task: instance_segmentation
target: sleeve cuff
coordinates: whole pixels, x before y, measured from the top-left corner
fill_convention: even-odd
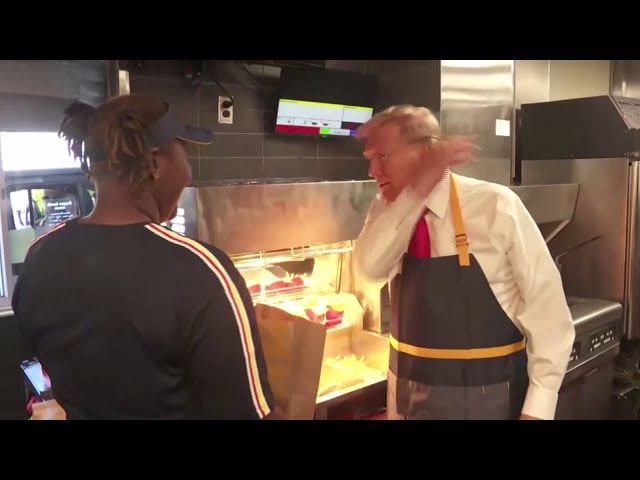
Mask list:
[[[521,413],[533,417],[539,418],[545,420],[554,420],[558,397],[558,393],[548,389],[531,384],[529,386]]]

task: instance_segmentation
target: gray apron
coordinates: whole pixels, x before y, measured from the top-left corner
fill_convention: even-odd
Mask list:
[[[454,178],[452,173],[450,179],[451,190],[450,203],[454,224],[457,255],[433,258],[419,258],[405,255],[400,273],[391,282],[392,317],[390,331],[390,368],[388,381],[387,410],[389,419],[517,419],[520,415],[528,386],[527,361],[524,337],[505,313],[496,299],[480,266],[469,250]]]

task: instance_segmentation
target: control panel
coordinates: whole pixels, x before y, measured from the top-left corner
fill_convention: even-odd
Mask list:
[[[613,341],[615,337],[615,326],[610,326],[590,336],[589,352],[595,352],[599,350],[607,347],[609,343]]]
[[[578,342],[574,342],[572,350],[571,355],[569,359],[569,363],[576,361],[580,358],[580,343]]]
[[[580,375],[584,366],[598,357],[603,361],[607,361],[615,356],[619,350],[622,332],[623,308],[620,303],[597,299],[570,297],[567,300],[574,322],[575,330],[575,338],[570,352],[567,372],[573,372],[566,378],[578,378],[574,375]]]

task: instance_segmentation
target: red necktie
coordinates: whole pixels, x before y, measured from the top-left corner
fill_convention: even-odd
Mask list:
[[[429,233],[427,224],[425,218],[426,210],[421,216],[417,224],[408,249],[408,254],[414,257],[421,258],[431,258],[431,250]]]

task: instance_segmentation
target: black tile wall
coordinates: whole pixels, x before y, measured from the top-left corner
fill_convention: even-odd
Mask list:
[[[367,73],[372,73],[378,75],[380,83],[380,88],[377,108],[380,109],[399,104],[410,104],[427,107],[435,113],[439,113],[440,107],[440,83],[441,77],[439,60],[375,60],[368,63]]]
[[[207,61],[202,84],[195,88],[187,85],[181,78],[181,60],[145,61],[141,69],[132,68],[126,61],[121,61],[121,68],[130,69],[131,92],[158,95],[167,99],[185,119],[212,130],[215,135],[213,144],[194,150],[192,160],[194,182],[234,180],[289,179],[299,178],[325,180],[367,179],[367,162],[361,155],[362,145],[352,138],[327,139],[277,135],[273,134],[277,105],[277,80],[280,69],[255,65],[248,66],[260,85],[239,65],[230,61]],[[425,60],[326,60],[326,67],[375,74],[380,77],[381,89],[377,107],[381,108],[400,103],[423,105],[438,112],[440,100],[440,62]],[[232,125],[217,123],[218,96],[228,94],[234,96],[234,121]],[[214,77],[222,84],[223,89],[215,83]]]

